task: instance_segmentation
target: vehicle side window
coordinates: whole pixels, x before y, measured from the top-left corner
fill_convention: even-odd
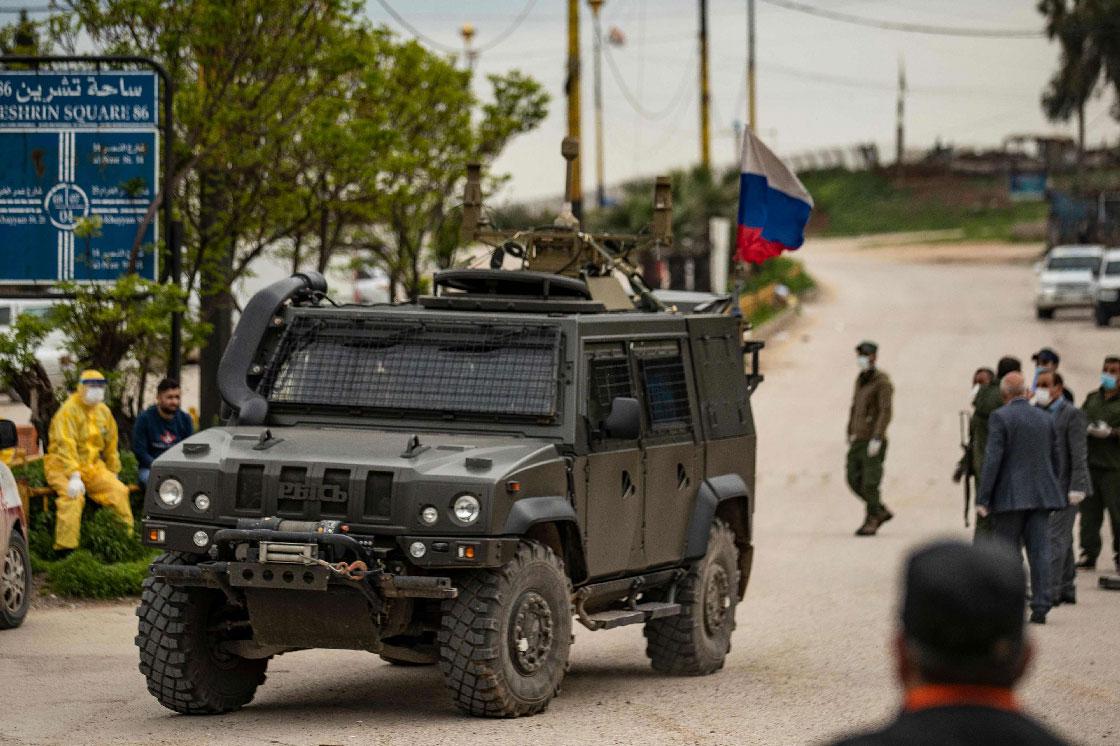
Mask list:
[[[6,326],[11,324],[12,320],[12,310],[10,306],[0,306],[0,325]]]
[[[591,427],[597,427],[609,416],[612,400],[617,397],[633,397],[633,390],[625,348],[620,342],[589,349],[588,370],[588,403],[587,412]]]
[[[648,419],[652,431],[664,433],[690,430],[692,425],[687,378],[678,341],[665,341],[653,343],[645,343],[636,348]]]

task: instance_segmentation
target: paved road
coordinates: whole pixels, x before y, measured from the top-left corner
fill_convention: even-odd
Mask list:
[[[327,744],[437,743],[754,744],[812,743],[849,728],[887,718],[898,703],[887,653],[900,560],[909,546],[935,535],[963,535],[959,494],[947,478],[958,455],[956,411],[962,406],[972,370],[1008,351],[1024,356],[1046,343],[1063,353],[1063,371],[1080,396],[1093,385],[1103,352],[1120,350],[1118,330],[1098,330],[1084,317],[1036,323],[1029,303],[1033,278],[1023,249],[998,252],[1001,262],[977,262],[973,248],[946,250],[856,249],[851,242],[811,244],[802,252],[825,287],[822,298],[793,330],[774,342],[766,353],[767,380],[755,399],[761,435],[757,560],[726,669],[712,677],[676,679],[655,675],[646,664],[639,628],[592,634],[580,629],[564,691],[545,714],[530,719],[493,722],[461,718],[453,711],[435,669],[394,669],[368,653],[307,651],[276,658],[255,703],[241,712],[214,718],[185,718],[163,711],[147,694],[136,670],[132,608],[123,605],[41,610],[18,631],[0,633],[0,743]],[[1083,743],[1117,743],[1120,733],[1120,594],[1097,591],[1093,575],[1082,578],[1079,606],[1055,609],[1046,628],[1034,630],[1041,653],[1024,691],[1028,707],[1054,727]],[[852,537],[861,509],[843,485],[844,423],[855,368],[852,347],[863,336],[881,342],[881,364],[893,376],[899,394],[887,465],[885,497],[897,516],[876,539]]]

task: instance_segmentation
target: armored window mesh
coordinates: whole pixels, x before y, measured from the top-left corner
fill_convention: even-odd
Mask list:
[[[613,399],[617,397],[633,397],[629,368],[627,357],[621,357],[592,359],[589,363],[589,391],[588,414],[593,423],[600,423],[609,415]]]
[[[691,425],[687,383],[683,363],[679,356],[641,359],[640,363],[649,419],[652,429],[674,429]]]
[[[560,344],[559,329],[547,326],[506,326],[445,322],[434,323],[383,319],[316,318],[299,315],[289,325],[259,385],[258,391],[274,404],[422,412],[431,414],[550,417],[556,415]]]

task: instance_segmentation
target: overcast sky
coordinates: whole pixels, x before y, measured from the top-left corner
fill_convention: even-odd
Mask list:
[[[757,0],[758,132],[782,155],[870,140],[878,143],[885,157],[893,157],[897,70],[902,58],[910,91],[906,103],[907,148],[929,146],[937,139],[960,145],[995,146],[1009,133],[1073,133],[1073,125],[1050,125],[1041,114],[1039,97],[1057,62],[1057,48],[1044,38],[1014,39],[953,38],[861,27],[795,12]],[[626,46],[611,50],[624,83],[647,115],[668,112],[656,120],[641,116],[624,97],[608,66],[603,63],[607,183],[652,174],[698,162],[697,4],[696,0],[606,0],[603,12],[604,33],[616,25],[626,36]],[[536,0],[518,31],[479,56],[477,70],[482,74],[518,68],[541,81],[553,96],[549,118],[541,128],[515,141],[496,165],[513,176],[506,198],[533,198],[560,193],[564,182],[558,144],[565,132],[566,0]],[[713,129],[712,155],[716,164],[730,164],[735,159],[734,120],[745,121],[746,0],[709,0]],[[874,19],[977,29],[1040,29],[1041,21],[1033,0],[799,0],[804,3]],[[437,43],[461,49],[460,25],[469,21],[476,26],[475,46],[485,46],[508,27],[531,0],[386,0],[408,23]],[[581,1],[583,72],[584,190],[593,193],[591,13]],[[1108,113],[1109,98],[1091,104],[1087,118],[1089,143],[1118,142],[1120,128]],[[410,36],[375,0],[365,0],[368,17]]]

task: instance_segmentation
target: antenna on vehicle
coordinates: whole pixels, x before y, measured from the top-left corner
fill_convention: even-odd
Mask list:
[[[465,245],[475,240],[480,220],[482,204],[481,171],[481,163],[469,163],[467,167],[467,179],[464,188],[462,219],[460,229],[460,242]]]
[[[574,200],[574,176],[575,162],[578,157],[579,148],[577,138],[566,137],[562,140],[561,153],[566,162],[565,200],[560,213],[554,222],[555,227],[565,228],[575,231],[580,230],[580,222],[573,212],[572,207]]]

